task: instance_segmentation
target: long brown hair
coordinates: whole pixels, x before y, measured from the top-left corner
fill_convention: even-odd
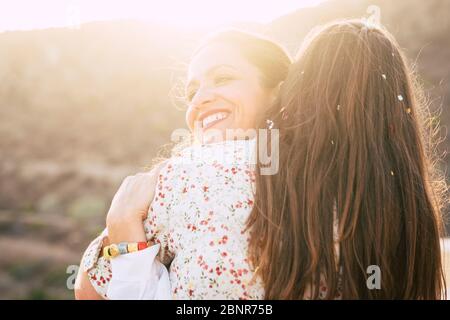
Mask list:
[[[310,293],[310,298],[379,299],[437,299],[445,295],[445,283],[441,258],[440,243],[442,200],[445,184],[436,174],[427,132],[424,122],[429,114],[403,54],[393,37],[381,27],[369,26],[360,21],[348,20],[329,24],[308,37],[292,66],[275,105],[264,116],[273,121],[273,128],[280,130],[279,153],[279,172],[274,175],[257,175],[255,204],[247,225],[250,230],[249,257],[263,279],[267,299],[302,299]],[[366,269],[372,265],[378,266],[381,273],[381,289],[369,289],[366,283],[369,276]],[[337,221],[338,225],[335,240],[334,225]],[[335,250],[335,244],[339,244],[339,255]],[[266,122],[261,122],[260,127],[266,127]]]

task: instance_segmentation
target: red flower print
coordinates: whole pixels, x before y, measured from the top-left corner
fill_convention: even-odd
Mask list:
[[[227,255],[227,253],[226,252],[222,252],[221,256],[222,254],[222,257],[226,257]]]
[[[209,188],[208,186],[204,186],[203,189],[204,192],[208,192]]]

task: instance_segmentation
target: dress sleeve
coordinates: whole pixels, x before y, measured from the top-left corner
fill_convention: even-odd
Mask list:
[[[114,300],[159,300],[163,299],[166,300],[171,299],[171,292],[169,278],[167,268],[156,259],[160,247],[159,243],[155,245],[143,250],[119,256],[111,260],[112,269],[114,274],[109,285],[107,292],[108,298]]]
[[[92,241],[84,253],[81,264],[84,271],[87,272],[90,281],[93,287],[99,295],[106,299],[107,298],[106,294],[109,282],[112,276],[110,261],[100,256],[100,252],[103,246],[103,242],[107,235],[107,229],[104,229],[102,233],[97,238]]]

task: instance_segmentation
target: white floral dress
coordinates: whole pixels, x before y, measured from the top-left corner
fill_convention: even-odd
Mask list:
[[[169,276],[173,299],[263,299],[264,291],[260,278],[254,274],[247,258],[248,232],[244,232],[246,220],[253,206],[254,194],[254,140],[249,141],[233,141],[190,147],[170,159],[161,170],[155,192],[155,196],[144,224],[146,234],[148,239],[160,244],[159,259],[166,265],[170,265]],[[112,277],[110,261],[99,256],[104,233],[90,244],[83,257],[83,267],[88,273],[92,284],[99,294],[107,298],[107,288]]]

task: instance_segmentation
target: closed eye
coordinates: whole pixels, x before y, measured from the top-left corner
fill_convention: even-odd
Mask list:
[[[222,75],[224,76],[218,76],[214,78],[214,83],[217,85],[224,84],[230,81],[235,80],[235,77],[227,75]]]
[[[216,75],[212,80],[214,81],[212,81],[215,86],[218,86],[223,85],[229,82],[238,79],[234,76],[230,75]],[[197,88],[192,88],[188,89],[186,94],[186,98],[188,102],[191,102],[198,90]]]

